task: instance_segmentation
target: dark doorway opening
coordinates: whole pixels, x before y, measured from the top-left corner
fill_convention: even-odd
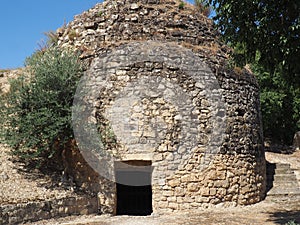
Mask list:
[[[152,212],[152,197],[151,174],[152,174],[151,161],[150,165],[136,166],[131,166],[134,165],[141,164],[141,161],[131,161],[127,161],[125,165],[124,161],[121,166],[116,166],[116,177],[117,185],[116,183],[117,191],[117,209],[116,211],[117,215],[137,215],[141,216],[150,215]],[[142,161],[146,164],[149,164],[149,161]]]

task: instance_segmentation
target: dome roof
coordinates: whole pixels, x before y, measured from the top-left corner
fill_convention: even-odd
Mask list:
[[[111,48],[133,41],[140,41],[151,40],[167,42],[175,42],[188,48],[193,49],[194,52],[200,52],[204,58],[213,56],[220,59],[226,59],[229,48],[220,42],[218,38],[218,33],[214,27],[212,20],[203,15],[197,7],[188,3],[184,3],[183,8],[181,1],[175,0],[143,0],[139,1],[127,0],[118,0],[116,1],[108,0],[98,4],[79,15],[75,16],[74,20],[67,25],[57,30],[60,46],[74,46],[82,52],[81,57],[84,59],[92,59]]]

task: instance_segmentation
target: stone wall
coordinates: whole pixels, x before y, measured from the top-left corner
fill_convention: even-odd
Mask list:
[[[114,180],[114,162],[130,160],[151,160],[153,168],[152,178],[153,208],[155,212],[190,209],[221,204],[225,205],[250,204],[260,201],[264,197],[265,189],[265,166],[260,125],[260,119],[258,93],[258,86],[250,74],[235,74],[227,70],[222,71],[223,75],[215,76],[201,59],[196,57],[193,52],[173,44],[149,41],[132,43],[118,48],[113,51],[94,60],[86,74],[79,93],[85,93],[80,102],[85,102],[83,111],[79,112],[82,122],[78,127],[86,127],[86,121],[91,121],[91,125],[98,125],[104,146],[99,148],[107,164],[101,164],[102,156],[95,154],[91,157],[99,158],[99,162],[94,163],[92,158],[87,160],[93,168],[101,174],[109,174],[106,178]],[[115,189],[111,189],[110,196],[105,198],[110,205],[110,212],[114,212],[115,196]],[[85,150],[92,151],[90,146]],[[138,62],[133,61],[138,58]]]
[[[47,219],[59,217],[63,217],[71,215],[85,215],[99,212],[98,211],[97,197],[73,197],[75,198],[56,199],[56,200],[36,202],[15,204],[13,205],[4,205],[0,206],[0,224],[17,224],[37,221],[43,219]]]

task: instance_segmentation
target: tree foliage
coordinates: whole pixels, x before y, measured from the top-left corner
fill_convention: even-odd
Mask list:
[[[300,121],[300,88],[289,84],[281,75],[280,71],[275,71],[272,76],[263,67],[257,63],[253,63],[251,67],[253,72],[257,75],[261,88],[260,101],[261,99],[261,108],[263,117],[263,121],[265,136],[269,138],[273,141],[287,143],[285,144],[290,144],[293,136],[296,130],[300,128],[299,119]]]
[[[225,0],[209,0],[216,11],[216,19],[219,29],[224,35],[227,42],[234,46],[241,43],[246,46],[244,54],[246,60],[254,61],[256,56],[256,52],[259,51],[260,55],[259,63],[273,72],[279,64],[283,69],[290,73],[299,73],[300,69],[299,63],[296,63],[300,55],[300,1],[290,0],[279,1],[271,0],[261,1],[263,0],[247,0],[243,1]]]
[[[68,140],[73,137],[73,133],[71,125],[71,107],[78,82],[84,69],[78,57],[75,53],[68,51],[64,51],[54,46],[45,50],[34,53],[31,57],[26,60],[26,65],[29,71],[28,75],[25,74],[12,82],[10,91],[6,96],[2,97],[2,105],[0,113],[2,125],[1,134],[1,139],[11,146],[18,155],[32,158],[42,156],[46,158],[51,156],[59,146],[64,144]]]
[[[215,21],[226,42],[235,49],[233,56],[237,64],[241,66],[248,63],[252,63],[254,70],[258,77],[261,87],[261,94],[262,112],[264,119],[264,124],[265,134],[271,137],[276,137],[278,141],[291,142],[292,136],[296,129],[300,129],[300,65],[299,61],[300,57],[300,1],[290,0],[279,1],[271,0],[247,0],[243,1],[225,0],[209,0],[203,1],[212,6],[216,12]]]

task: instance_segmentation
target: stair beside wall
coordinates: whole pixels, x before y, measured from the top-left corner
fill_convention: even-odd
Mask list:
[[[300,196],[300,187],[295,172],[290,168],[290,164],[272,163],[268,163],[267,166],[267,196],[274,197],[295,196]]]

